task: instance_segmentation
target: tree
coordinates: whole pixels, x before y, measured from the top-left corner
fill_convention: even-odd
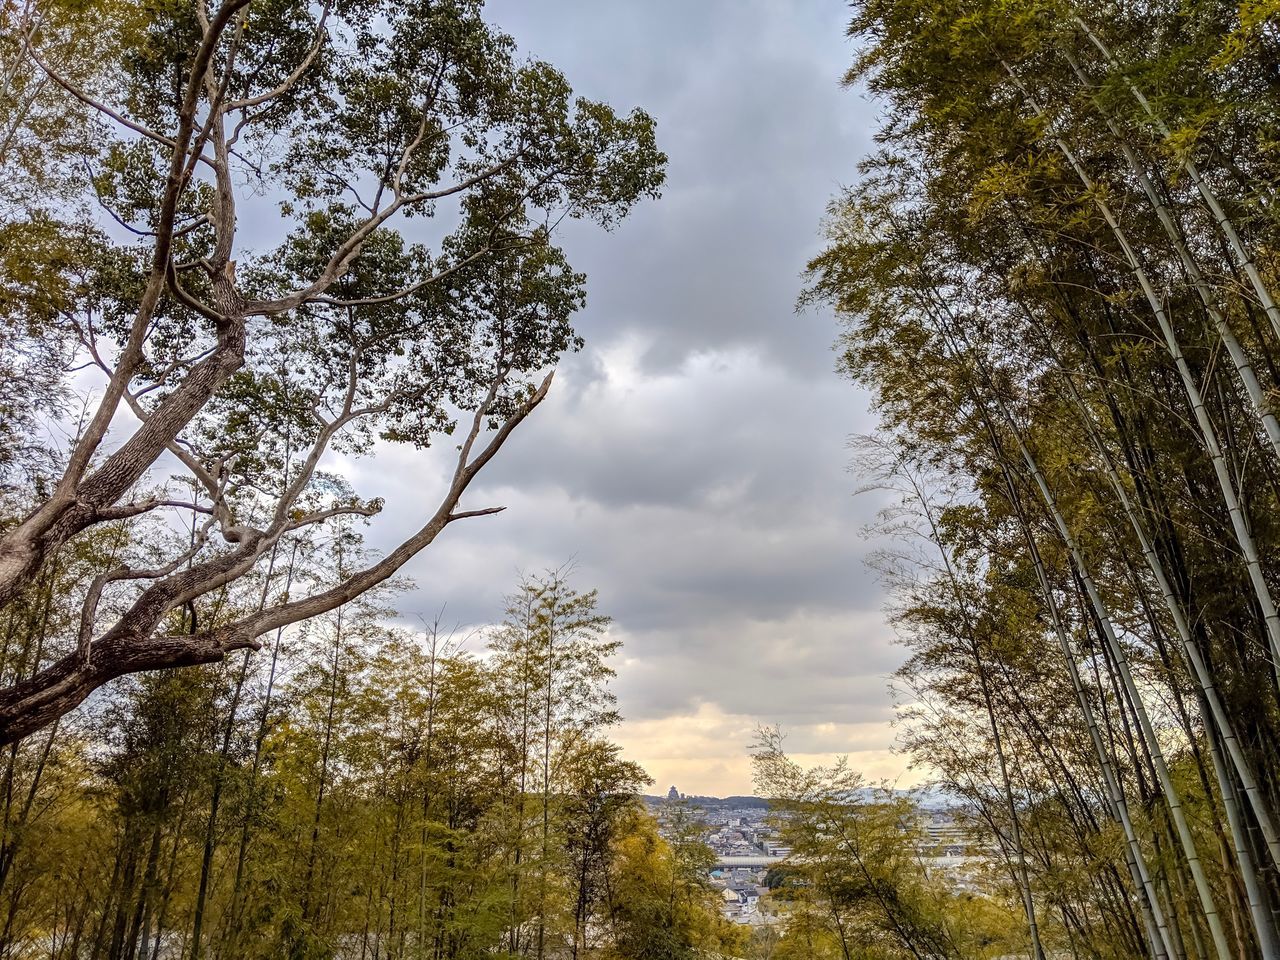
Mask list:
[[[547,950],[548,897],[552,892],[549,876],[560,866],[552,830],[554,796],[565,772],[560,764],[584,749],[599,732],[618,721],[616,697],[607,686],[615,671],[606,662],[621,644],[607,635],[610,618],[597,612],[597,592],[578,593],[570,584],[568,567],[523,578],[515,592],[507,598],[506,619],[490,640],[508,679],[504,695],[509,705],[520,795],[516,812],[518,833],[524,834],[525,793],[531,779],[539,788],[540,819],[536,863],[538,885],[535,912],[534,953],[541,960]],[[520,869],[513,874],[512,914],[519,914]],[[526,854],[517,846],[517,867]]]
[[[608,228],[661,184],[664,158],[654,145],[652,120],[640,110],[622,117],[603,104],[574,97],[562,76],[546,63],[516,61],[513,42],[482,19],[480,1],[331,4],[229,0],[213,9],[174,3],[120,11],[111,3],[58,6],[58,16],[18,18],[20,52],[11,75],[86,114],[94,136],[59,135],[56,154],[91,172],[76,183],[130,244],[91,234],[83,250],[64,238],[40,248],[38,291],[48,303],[49,332],[35,331],[41,344],[68,341],[102,373],[102,392],[50,484],[23,487],[14,520],[0,539],[0,604],[14,603],[63,545],[101,524],[168,513],[195,531],[189,543],[147,566],[128,562],[101,570],[83,599],[79,636],[36,674],[0,692],[0,741],[10,743],[65,713],[103,683],[129,672],[217,661],[274,630],[334,609],[390,577],[453,522],[500,508],[461,509],[463,493],[551,386],[539,373],[581,342],[569,326],[584,284],[551,241],[551,226],[565,217],[588,218]],[[199,607],[239,584],[294,534],[331,516],[373,516],[382,504],[351,496],[312,496],[325,455],[367,451],[375,438],[426,446],[463,423],[457,461],[438,504],[395,550],[326,589],[276,602],[213,628],[192,617],[185,633],[165,628],[170,611]],[[246,250],[237,233],[254,195],[275,200],[287,236],[273,251]],[[458,225],[429,244],[410,240],[401,224],[450,210]],[[147,489],[149,471],[170,457],[179,463],[190,489],[175,496],[168,483]],[[86,72],[75,38],[111,37],[115,57]],[[17,297],[5,309],[25,312],[32,298]],[[16,226],[34,231],[40,215],[33,212]],[[54,237],[69,237],[74,226],[51,224]]]
[[[802,920],[787,938],[811,938],[820,929],[819,940],[832,942],[846,960],[873,951],[878,955],[912,957],[962,957],[970,953],[955,926],[960,913],[951,902],[954,896],[936,879],[927,876],[916,853],[912,821],[914,809],[908,800],[874,795],[842,758],[834,767],[804,769],[785,755],[779,730],[767,729],[759,732],[752,760],[758,790],[769,799],[778,829],[793,852],[791,864],[804,883],[787,885],[787,890],[802,901]]]
[[[562,808],[558,813],[565,823],[565,847],[568,855],[573,922],[569,955],[575,960],[593,955],[595,945],[590,924],[610,890],[608,873],[616,841],[636,812],[637,797],[641,789],[652,781],[639,765],[622,759],[617,745],[603,741],[591,740],[572,744],[561,764]]]
[[[710,848],[677,835],[673,843],[660,836],[651,818],[640,816],[620,836],[610,874],[611,905],[610,912],[611,941],[602,953],[609,960],[640,958],[644,960],[687,960],[710,953],[731,956],[739,954],[745,938],[740,931],[721,916],[705,870],[689,869],[696,863],[708,864]]]

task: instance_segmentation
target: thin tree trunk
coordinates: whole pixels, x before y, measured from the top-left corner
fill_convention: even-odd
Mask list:
[[[1010,818],[1012,842],[1016,859],[1015,871],[1023,902],[1023,906],[1035,960],[1044,960],[1045,955],[1041,942],[1023,840],[1021,824],[1014,796],[990,684],[974,622],[971,617],[957,576],[943,542],[927,497],[912,475],[908,473],[907,477],[923,510],[931,532],[933,541],[939,552],[952,593],[959,609],[977,674],[993,740],[1004,798]]]

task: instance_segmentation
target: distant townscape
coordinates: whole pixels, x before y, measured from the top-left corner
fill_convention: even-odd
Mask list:
[[[664,835],[670,835],[673,810],[690,813],[714,859],[708,867],[709,883],[719,893],[721,914],[733,923],[750,926],[764,926],[781,923],[786,917],[785,899],[770,895],[787,879],[794,849],[782,840],[769,800],[753,796],[711,797],[682,794],[673,784],[664,797],[648,796],[644,799]],[[981,834],[963,821],[962,810],[955,799],[908,792],[915,820],[901,823],[901,830],[914,834],[915,852],[930,875],[945,879],[952,890],[959,893],[989,892],[992,883],[985,877],[997,851]],[[867,791],[868,800],[875,795]]]

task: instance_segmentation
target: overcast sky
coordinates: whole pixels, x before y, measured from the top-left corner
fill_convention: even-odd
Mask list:
[[[615,684],[626,719],[615,738],[655,778],[657,789],[721,795],[751,791],[747,748],[757,723],[782,724],[793,752],[813,757],[845,753],[871,777],[898,778],[904,763],[892,754],[887,677],[903,656],[891,644],[860,532],[875,504],[854,498],[845,439],[872,426],[865,396],[834,373],[834,321],[824,313],[795,313],[803,265],[817,250],[823,206],[854,173],[874,131],[875,109],[861,94],[838,85],[854,49],[844,34],[848,9],[836,0],[491,0],[488,14],[530,54],[558,65],[581,94],[653,113],[670,164],[663,199],[643,205],[611,235],[581,227],[561,236],[573,264],[588,274],[588,308],[578,321],[588,347],[562,364],[550,398],[518,432],[468,496],[468,506],[506,505],[506,513],[454,525],[408,570],[419,586],[397,602],[405,617],[430,616],[447,603],[446,622],[477,625],[494,619],[519,573],[576,562],[575,585],[597,589],[624,647]],[[385,546],[440,478],[413,450],[392,448],[355,467],[358,490],[387,496],[389,514],[370,528],[372,543]]]

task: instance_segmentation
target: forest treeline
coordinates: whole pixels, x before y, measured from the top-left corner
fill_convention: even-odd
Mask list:
[[[881,431],[854,444],[855,467],[887,503],[878,528],[889,544],[878,558],[909,660],[898,674],[904,746],[966,805],[995,849],[1021,916],[1021,956],[1265,959],[1280,955],[1280,686],[1280,421],[1280,226],[1276,209],[1280,8],[1268,1],[1084,4],[1036,0],[869,0],[856,4],[851,27],[859,52],[847,79],[875,95],[884,119],[857,182],[830,205],[827,248],[811,263],[809,299],[833,305],[843,320],[840,367],[874,396]],[[956,955],[946,942],[899,925],[892,940],[901,956]]]
[[[675,958],[733,950],[743,939],[720,915],[707,878],[712,858],[689,811],[672,811],[664,835],[639,797],[650,778],[607,738],[618,718],[608,686],[616,647],[593,593],[576,593],[560,571],[521,580],[497,625],[481,635],[445,635],[433,624],[414,631],[387,627],[391,615],[372,596],[273,637],[268,648],[218,665],[148,673],[115,687],[109,699],[6,750],[0,768],[0,956],[145,960],[192,958]],[[265,591],[339,575],[360,553],[354,531],[338,528],[280,560]],[[10,663],[59,629],[68,611],[51,581],[35,616],[3,621]]]

